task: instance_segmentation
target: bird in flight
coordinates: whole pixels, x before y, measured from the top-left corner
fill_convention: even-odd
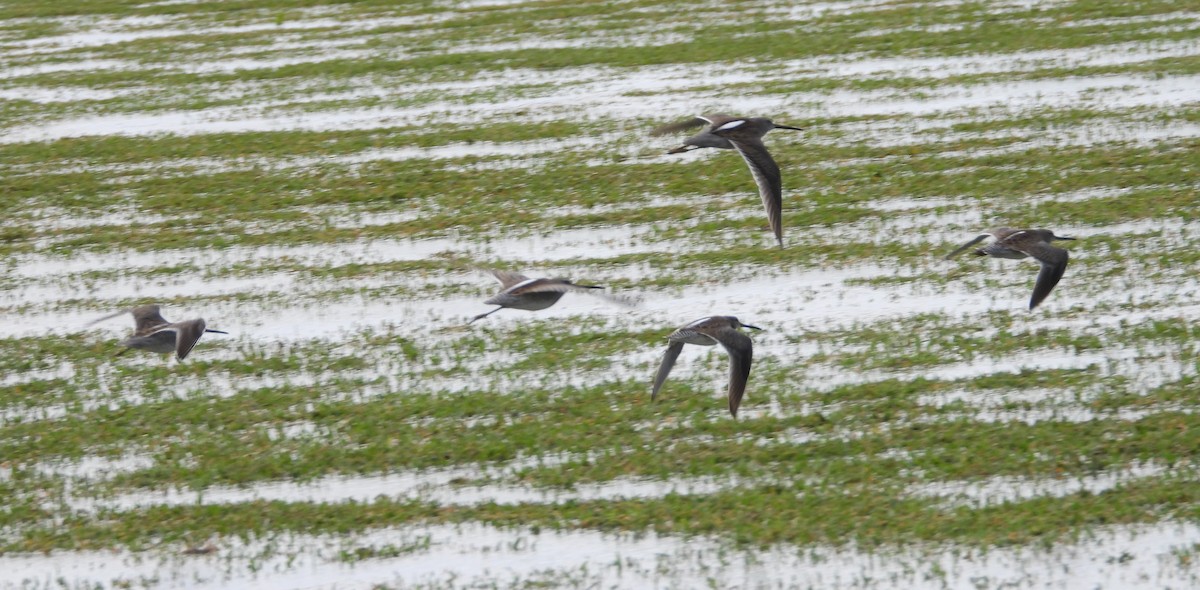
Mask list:
[[[720,344],[725,348],[730,358],[730,371],[727,397],[729,411],[735,418],[748,381],[753,356],[751,339],[738,329],[742,327],[757,330],[762,328],[742,323],[734,316],[710,316],[692,322],[679,328],[668,336],[669,345],[664,355],[654,381],[651,399],[654,400],[673,367],[685,344],[708,346]]]
[[[148,304],[117,312],[93,321],[90,325],[127,313],[133,314],[135,322],[135,329],[132,335],[119,343],[126,348],[118,352],[117,356],[134,349],[163,354],[174,352],[180,361],[186,358],[204,333],[214,333],[227,334],[227,332],[207,328],[204,320],[199,318],[177,322],[169,322],[161,316],[159,304]]]
[[[1048,229],[1016,229],[1005,227],[998,227],[986,230],[975,238],[946,255],[944,259],[950,259],[986,239],[993,238],[990,243],[974,251],[974,255],[1011,259],[1023,259],[1029,257],[1036,259],[1041,265],[1029,304],[1030,311],[1038,306],[1050,293],[1059,282],[1063,275],[1068,264],[1069,255],[1067,250],[1051,245],[1054,240],[1072,240],[1076,238],[1058,236]]]
[[[662,126],[652,131],[652,136],[678,132],[707,125],[706,129],[684,141],[683,145],[669,150],[669,154],[680,153],[708,147],[722,149],[736,149],[747,164],[755,181],[772,230],[780,247],[783,248],[782,233],[782,182],[779,167],[762,142],[763,136],[773,129],[803,130],[802,128],[777,124],[766,118],[753,118],[737,117],[721,114],[712,114]]]
[[[532,279],[522,274],[492,269],[481,269],[495,277],[500,283],[502,288],[501,292],[483,302],[489,305],[498,305],[496,309],[477,315],[467,323],[472,323],[502,309],[507,308],[535,311],[547,308],[555,304],[567,292],[588,292],[594,294],[605,287],[593,285],[580,285],[563,278],[542,278]],[[606,299],[620,304],[631,305],[631,303],[619,297],[606,297]]]

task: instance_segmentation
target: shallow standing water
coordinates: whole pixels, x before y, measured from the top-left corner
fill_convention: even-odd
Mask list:
[[[0,491],[10,499],[0,523],[4,587],[290,588],[459,587],[1188,587],[1195,584],[1194,416],[1189,401],[1197,373],[1195,219],[1195,14],[1156,3],[1100,16],[1084,3],[775,3],[747,12],[700,2],[682,23],[676,6],[646,3],[615,9],[555,2],[466,3],[383,9],[350,5],[310,8],[180,2],[139,5],[65,17],[14,5],[0,34],[3,173],[10,183],[0,304],[4,395],[0,399]],[[746,168],[730,153],[662,154],[677,139],[646,136],[660,122],[712,111],[767,116],[807,128],[802,136],[775,131],[766,140],[785,172],[785,250],[776,253]],[[687,348],[658,403],[648,404],[648,384],[670,328],[709,314],[732,314],[769,329],[754,336],[756,367],[740,421],[723,414],[726,361],[722,351]],[[984,226],[1042,224],[1076,237],[1066,278],[1039,310],[1025,310],[1037,267],[1031,262],[939,258]],[[120,308],[153,301],[173,320],[201,316],[230,336],[207,335],[186,362],[112,353],[129,321],[88,322]],[[497,286],[476,268],[492,266],[603,284],[637,308],[572,294],[543,312],[503,311],[468,327]],[[182,555],[211,541],[213,554]]]

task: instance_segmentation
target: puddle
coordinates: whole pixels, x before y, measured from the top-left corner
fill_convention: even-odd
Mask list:
[[[351,535],[327,536],[277,535],[271,538],[246,542],[233,538],[214,538],[217,553],[207,556],[179,556],[182,546],[139,552],[57,552],[50,554],[4,554],[0,559],[7,576],[0,588],[28,588],[51,583],[68,587],[106,587],[151,582],[156,589],[247,588],[367,589],[377,587],[467,588],[492,587],[500,580],[517,587],[737,588],[940,589],[949,587],[1128,588],[1192,587],[1200,583],[1200,575],[1190,563],[1200,532],[1195,524],[1169,522],[1151,526],[1105,526],[1075,542],[1060,542],[1046,548],[995,547],[984,550],[923,546],[869,551],[848,547],[777,547],[743,550],[704,536],[686,538],[650,533],[635,535],[587,531],[559,532],[474,524],[395,527]],[[346,557],[362,553],[363,559],[346,561]]]
[[[981,507],[1027,500],[1038,497],[1062,497],[1083,492],[1098,494],[1141,479],[1163,476],[1173,471],[1169,467],[1156,463],[1135,463],[1127,468],[1090,475],[1055,478],[1036,478],[1009,476],[992,477],[979,481],[955,481],[918,484],[910,488],[909,493],[917,496],[945,498],[949,506],[964,506]],[[1187,467],[1179,471],[1190,471]]]
[[[155,463],[151,456],[136,454],[127,454],[116,458],[111,457],[89,456],[78,459],[70,459],[46,461],[20,467],[21,471],[42,476],[52,476],[75,480],[83,480],[94,481],[108,478],[121,473],[127,473],[151,467]],[[0,469],[0,482],[11,478],[14,467],[10,465],[2,465]]]
[[[455,44],[447,44],[439,48],[442,53],[502,52],[535,49],[608,48],[653,47],[678,43],[688,43],[693,39],[693,35],[674,32],[650,32],[638,34],[625,31],[619,34],[593,34],[584,38],[550,38],[540,37],[524,38],[518,41],[491,43],[466,46]]]
[[[1107,18],[1099,18],[1072,20],[1061,24],[1065,27],[1102,27],[1115,26],[1144,23],[1151,23],[1181,20],[1190,22],[1179,25],[1181,27],[1186,27],[1194,29],[1200,18],[1200,13],[1179,11],[1167,13]]]
[[[119,114],[87,117],[11,129],[0,141],[9,142],[42,141],[85,135],[143,135],[167,133],[185,135],[202,133],[371,129],[398,125],[432,116],[448,122],[475,123],[481,109],[491,110],[492,116],[519,111],[525,119],[548,120],[579,116],[581,111],[597,119],[663,118],[663,108],[657,99],[632,103],[627,97],[632,93],[672,94],[672,112],[701,112],[712,107],[712,94],[691,92],[695,76],[701,75],[714,86],[759,80],[760,72],[705,64],[702,72],[698,66],[663,66],[626,70],[614,68],[595,68],[602,81],[593,79],[573,84],[560,79],[548,95],[514,99],[501,99],[490,104],[459,104],[452,102],[397,108],[376,107],[312,113],[267,114],[269,104],[147,114]],[[1115,75],[1007,82],[991,84],[939,86],[925,91],[920,99],[894,98],[894,90],[857,92],[799,93],[790,96],[760,95],[741,99],[739,110],[771,113],[794,111],[797,105],[823,105],[809,116],[858,116],[875,114],[919,116],[1002,107],[1009,113],[1036,108],[1065,107],[1091,102],[1113,109],[1153,106],[1162,109],[1190,104],[1198,76],[1145,77]],[[815,67],[822,75],[861,76],[863,71],[841,70],[809,60],[780,64],[778,76],[801,70],[810,76]],[[1200,53],[1200,43],[1166,44],[1157,57]],[[885,66],[874,60],[876,72],[904,66],[906,76],[921,68],[908,59]],[[925,67],[944,72],[950,59],[928,60]],[[966,63],[994,64],[1001,59],[971,56]],[[1073,60],[1071,51],[1053,52],[1055,63]],[[1042,54],[1034,53],[1024,57],[1007,56],[1021,64],[1023,59],[1037,61]],[[944,119],[937,124],[944,127],[958,121]],[[261,115],[246,115],[261,110]]]
[[[275,159],[240,157],[235,159],[197,158],[161,160],[143,164],[107,164],[69,163],[58,169],[59,173],[106,173],[129,177],[145,174],[195,176],[241,171],[271,170],[275,171],[326,166],[339,166],[352,169],[362,164],[391,161],[464,159],[468,162],[460,165],[465,169],[535,168],[547,159],[532,156],[575,150],[582,150],[607,143],[616,136],[592,136],[502,143],[488,142],[457,143],[430,147],[406,147],[371,149],[347,155],[300,157]],[[138,219],[146,224],[154,222]]]
[[[107,59],[84,59],[75,61],[47,63],[28,66],[7,67],[0,71],[0,79],[9,79],[60,72],[96,72],[112,70],[133,70],[140,69],[140,64],[131,61]],[[96,99],[104,93],[96,93],[92,90],[70,90],[87,98]],[[55,89],[39,89],[35,95],[42,93],[54,93]]]
[[[81,29],[77,32],[41,37],[9,43],[6,53],[12,55],[47,53],[52,54],[66,50],[101,47],[107,45],[152,39],[159,39],[195,35],[241,35],[258,32],[277,34],[289,32],[322,29],[331,29],[343,33],[350,31],[367,31],[378,28],[389,28],[447,20],[457,16],[449,14],[388,17],[373,15],[370,19],[340,20],[331,18],[286,20],[231,26],[224,25],[189,28],[170,28],[171,24],[184,24],[186,19],[173,17],[97,17],[74,20],[59,19],[60,23]]]
[[[826,391],[844,385],[862,384],[893,378],[920,378],[943,381],[970,379],[1000,373],[1018,374],[1025,371],[1067,370],[1091,368],[1103,376],[1122,376],[1130,379],[1130,391],[1143,393],[1195,373],[1195,368],[1189,368],[1176,357],[1170,356],[1151,362],[1146,359],[1144,351],[1133,348],[1109,347],[1094,352],[1078,353],[1063,350],[1014,353],[1001,359],[980,357],[964,362],[900,371],[882,370],[850,371],[837,367],[810,366],[807,375],[808,380],[816,384],[815,389]]]
[[[1076,68],[1124,65],[1168,58],[1194,55],[1200,52],[1200,42],[1193,39],[1133,42],[1051,50],[1019,51],[1004,54],[970,55],[955,57],[903,57],[899,58],[852,55],[824,59],[824,75],[850,78],[882,74],[934,78],[973,74],[1015,72],[1028,72],[1051,67]]]
[[[454,485],[453,480],[480,477],[479,468],[455,468],[402,474],[353,477],[336,476],[309,483],[281,482],[262,483],[240,488],[216,486],[200,491],[174,490],[166,492],[142,492],[120,496],[110,500],[77,499],[69,501],[72,510],[116,509],[124,511],[155,506],[236,504],[258,501],[273,501],[321,503],[370,502],[380,497],[396,500],[420,500],[446,506],[467,506],[486,503],[507,504],[555,504],[601,500],[640,499],[657,499],[671,494],[686,495],[705,495],[747,484],[737,478],[672,478],[664,480],[641,478],[625,478],[597,484],[581,484],[569,489],[541,488],[518,484]]]
[[[665,311],[678,320],[679,325],[706,315],[734,315],[767,329],[777,326],[809,327],[826,329],[847,328],[862,322],[870,322],[922,313],[943,313],[946,309],[946,294],[920,293],[920,287],[899,287],[889,290],[882,290],[875,287],[845,283],[850,280],[897,276],[900,272],[895,268],[869,264],[856,264],[837,269],[799,270],[771,277],[751,278],[646,300],[643,308],[661,318]],[[982,312],[991,307],[991,303],[979,301],[958,301],[955,311],[962,313]]]
[[[169,221],[182,220],[201,219],[200,215],[165,216],[136,210],[133,207],[97,215],[75,216],[63,209],[51,208],[28,209],[22,212],[23,216],[33,220],[34,225],[40,230],[59,229],[75,229],[106,226],[126,226],[136,224],[157,224]]]
[[[375,54],[365,49],[326,49],[309,55],[293,55],[284,57],[262,58],[234,58],[222,57],[209,61],[198,63],[182,63],[175,66],[179,71],[191,74],[203,74],[228,73],[251,70],[267,70],[281,68],[286,66],[302,64],[314,64],[328,61],[362,59],[370,58]]]
[[[30,383],[38,381],[45,381],[57,379],[69,379],[75,376],[76,372],[74,365],[68,362],[60,362],[57,367],[51,369],[31,370],[20,372],[15,372],[7,374],[0,378],[0,386],[5,387],[11,387]]]
[[[781,15],[788,20],[806,21],[833,14],[843,15],[884,9],[895,6],[895,2],[888,0],[849,0],[838,2],[813,2],[789,7]]]
[[[479,261],[498,260],[536,264],[591,257],[600,252],[612,256],[654,251],[665,246],[645,239],[646,235],[654,231],[654,226],[619,225],[619,226],[558,230],[552,233],[532,233],[525,236],[501,237],[405,239],[369,239],[347,242],[291,246],[231,247],[220,249],[178,249],[153,252],[83,253],[64,258],[59,255],[37,254],[16,257],[9,263],[11,276],[26,280],[86,272],[127,271],[136,269],[191,266],[199,270],[283,260],[317,268],[354,264],[370,264],[428,259],[438,255],[454,254]]]
[[[114,279],[83,281],[70,287],[56,281],[41,284],[31,283],[0,295],[0,303],[23,301],[47,303],[54,300],[128,301],[132,300],[151,302],[170,299],[209,296],[235,295],[252,290],[259,295],[289,291],[295,282],[291,273],[263,273],[253,277],[219,278],[207,278],[199,276],[174,276],[138,277],[131,274]],[[57,328],[69,331],[82,331],[91,320],[80,323],[66,321],[63,315],[55,314],[17,326],[11,326],[15,331],[0,330],[0,335],[36,334],[41,328]],[[214,316],[203,316],[213,322]],[[209,327],[219,328],[215,323]]]
[[[217,399],[266,388],[292,386],[315,386],[330,380],[359,378],[369,381],[383,376],[382,370],[393,367],[381,363],[380,368],[361,372],[342,371],[335,374],[325,371],[294,371],[261,376],[232,376],[214,371],[198,377],[188,376],[172,376],[160,379],[158,385],[172,392],[169,399],[206,398]],[[71,413],[90,412],[102,408],[115,409],[163,401],[162,397],[146,397],[141,387],[126,380],[121,381],[114,392],[113,382],[118,377],[108,368],[101,368],[98,377],[99,390],[81,400],[66,404],[47,404],[0,409],[0,426],[13,422],[46,421],[59,419]],[[241,351],[228,349],[221,351],[208,349],[203,338],[189,359],[201,356],[209,361],[241,357]],[[138,357],[131,355],[118,363],[171,366],[179,363],[170,356],[145,355]],[[267,433],[274,439],[300,434],[299,430],[275,428]],[[111,350],[119,350],[116,342],[126,334],[122,333],[113,337]],[[398,391],[399,386],[394,384],[387,391]]]
[[[138,93],[139,89],[120,90],[116,89],[102,89],[98,88],[88,89],[61,87],[49,88],[41,87],[0,88],[0,100],[29,101],[40,103],[66,103],[89,100],[100,101],[107,100]],[[0,74],[0,79],[5,75]]]
[[[929,116],[940,113],[979,111],[1000,108],[1011,114],[1027,110],[1078,107],[1094,104],[1108,110],[1129,109],[1148,106],[1180,106],[1189,103],[1188,90],[1196,87],[1200,77],[1190,76],[1166,77],[1156,80],[1145,76],[1112,75],[1106,76],[1059,78],[1044,80],[1027,80],[969,85],[944,85],[926,90],[920,99],[895,98],[891,89],[872,93],[836,91],[829,97],[828,114],[838,116],[889,115]],[[938,126],[947,128],[961,121],[951,119],[942,121],[924,121],[920,123],[925,130]],[[867,127],[879,124],[873,120]]]

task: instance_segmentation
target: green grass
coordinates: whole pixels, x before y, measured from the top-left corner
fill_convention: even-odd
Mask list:
[[[939,6],[902,2],[796,20],[782,17],[792,5],[546,2],[448,9],[433,3],[356,2],[327,7],[344,25],[288,28],[315,15],[313,3],[269,0],[169,4],[97,0],[65,6],[19,1],[0,6],[0,34],[8,44],[80,32],[75,16],[98,17],[115,29],[182,27],[188,34],[41,51],[3,50],[11,68],[122,59],[126,68],[29,72],[0,80],[0,127],[24,130],[77,117],[169,114],[292,117],[313,122],[348,112],[378,114],[380,120],[333,129],[106,134],[1,144],[0,310],[16,335],[0,338],[0,403],[0,552],[155,547],[215,536],[258,539],[281,533],[355,535],[395,526],[454,522],[714,536],[746,547],[776,544],[899,547],[922,543],[991,548],[1075,540],[1099,526],[1195,520],[1200,419],[1190,411],[1198,370],[1195,294],[1198,140],[1185,131],[1199,118],[1193,106],[1112,106],[1105,93],[1070,104],[1034,101],[917,115],[851,109],[839,100],[918,102],[1042,82],[1125,76],[1145,84],[1197,75],[1197,55],[1166,55],[1132,63],[1050,61],[1012,66],[1030,51],[1111,51],[1110,45],[1186,44],[1195,37],[1178,2],[1074,2],[1001,11],[986,2]],[[738,481],[713,492],[555,502],[463,503],[381,498],[357,502],[255,501],[205,505],[108,505],[113,498],[173,490],[196,491],[481,467],[447,486],[511,486],[559,493],[620,482]],[[663,155],[679,138],[650,137],[647,130],[700,104],[717,113],[765,98],[776,112],[746,112],[805,127],[803,134],[773,133],[765,140],[784,172],[785,249],[775,248],[743,160],[729,152]],[[725,412],[726,355],[690,345],[656,401],[648,391],[666,337],[698,293],[717,293],[714,309],[764,327],[740,419]],[[510,310],[466,326],[497,286],[473,268],[491,266],[606,285],[612,293],[644,295],[652,311],[611,306],[566,317]],[[942,260],[940,255],[992,224],[1047,227],[1078,237],[1063,284],[1037,311],[1023,309],[1037,272],[1033,261]],[[70,323],[149,299],[235,333],[206,336],[184,363],[116,352],[128,317],[91,327]],[[945,482],[1048,481],[1115,473],[1148,463],[1163,470],[1095,492],[1045,494],[985,505],[920,493]],[[998,56],[999,71],[904,71],[834,76],[822,63]],[[285,58],[342,45],[366,53],[227,72],[179,68],[242,58]],[[335,557],[349,564],[425,552],[429,539],[408,544],[358,543]],[[705,70],[731,79],[603,91],[645,71],[665,79]],[[70,476],[71,464],[140,457],[136,466]],[[19,98],[24,89],[74,89],[82,98],[50,102]],[[462,147],[459,157],[379,157],[380,152]],[[584,247],[560,241],[595,230],[623,237]],[[260,338],[311,319],[318,334]],[[517,145],[513,155],[471,153],[478,144]],[[565,47],[503,45],[544,39],[578,41]],[[667,42],[639,43],[655,31],[673,34]],[[418,258],[404,249],[430,246],[442,251]],[[160,16],[171,25],[117,19]],[[87,88],[120,91],[86,99]]]

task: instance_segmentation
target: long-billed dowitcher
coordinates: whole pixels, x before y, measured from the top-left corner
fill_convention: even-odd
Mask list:
[[[563,278],[542,278],[532,279],[522,274],[492,269],[479,269],[491,274],[501,283],[502,289],[500,293],[488,299],[483,303],[500,307],[478,315],[467,323],[472,323],[502,309],[507,308],[535,311],[547,308],[553,305],[567,292],[594,292],[605,287],[593,285],[580,285]]]
[[[740,327],[761,330],[760,328],[742,323],[734,316],[710,316],[692,322],[679,328],[668,336],[669,344],[655,378],[652,391],[652,400],[656,398],[659,391],[673,367],[685,344],[712,346],[719,343],[725,348],[730,358],[730,369],[728,389],[728,407],[731,414],[735,417],[746,387],[753,357],[751,338],[739,331]]]
[[[169,322],[161,316],[159,304],[149,304],[114,313],[93,321],[89,325],[127,313],[133,314],[135,322],[135,330],[131,336],[119,343],[127,348],[117,353],[117,357],[132,349],[144,350],[161,354],[175,353],[179,361],[185,359],[204,333],[214,333],[227,334],[227,332],[207,328],[204,320],[199,318],[177,322]]]
[[[802,128],[776,124],[769,119],[737,117],[721,114],[711,114],[659,127],[653,131],[653,135],[673,133],[705,125],[709,127],[684,141],[682,146],[669,150],[669,154],[679,153],[707,147],[722,149],[736,149],[746,162],[755,180],[772,230],[780,247],[783,248],[782,233],[782,186],[780,169],[761,140],[772,129],[802,130]]]
[[[1041,266],[1029,304],[1029,310],[1033,309],[1045,299],[1061,279],[1068,264],[1069,255],[1067,250],[1050,245],[1054,240],[1072,240],[1076,238],[1057,236],[1051,230],[1041,229],[1016,229],[1005,227],[990,228],[944,257],[950,259],[989,237],[994,238],[991,243],[974,251],[974,255],[1011,259],[1021,259],[1032,257],[1038,261]]]

